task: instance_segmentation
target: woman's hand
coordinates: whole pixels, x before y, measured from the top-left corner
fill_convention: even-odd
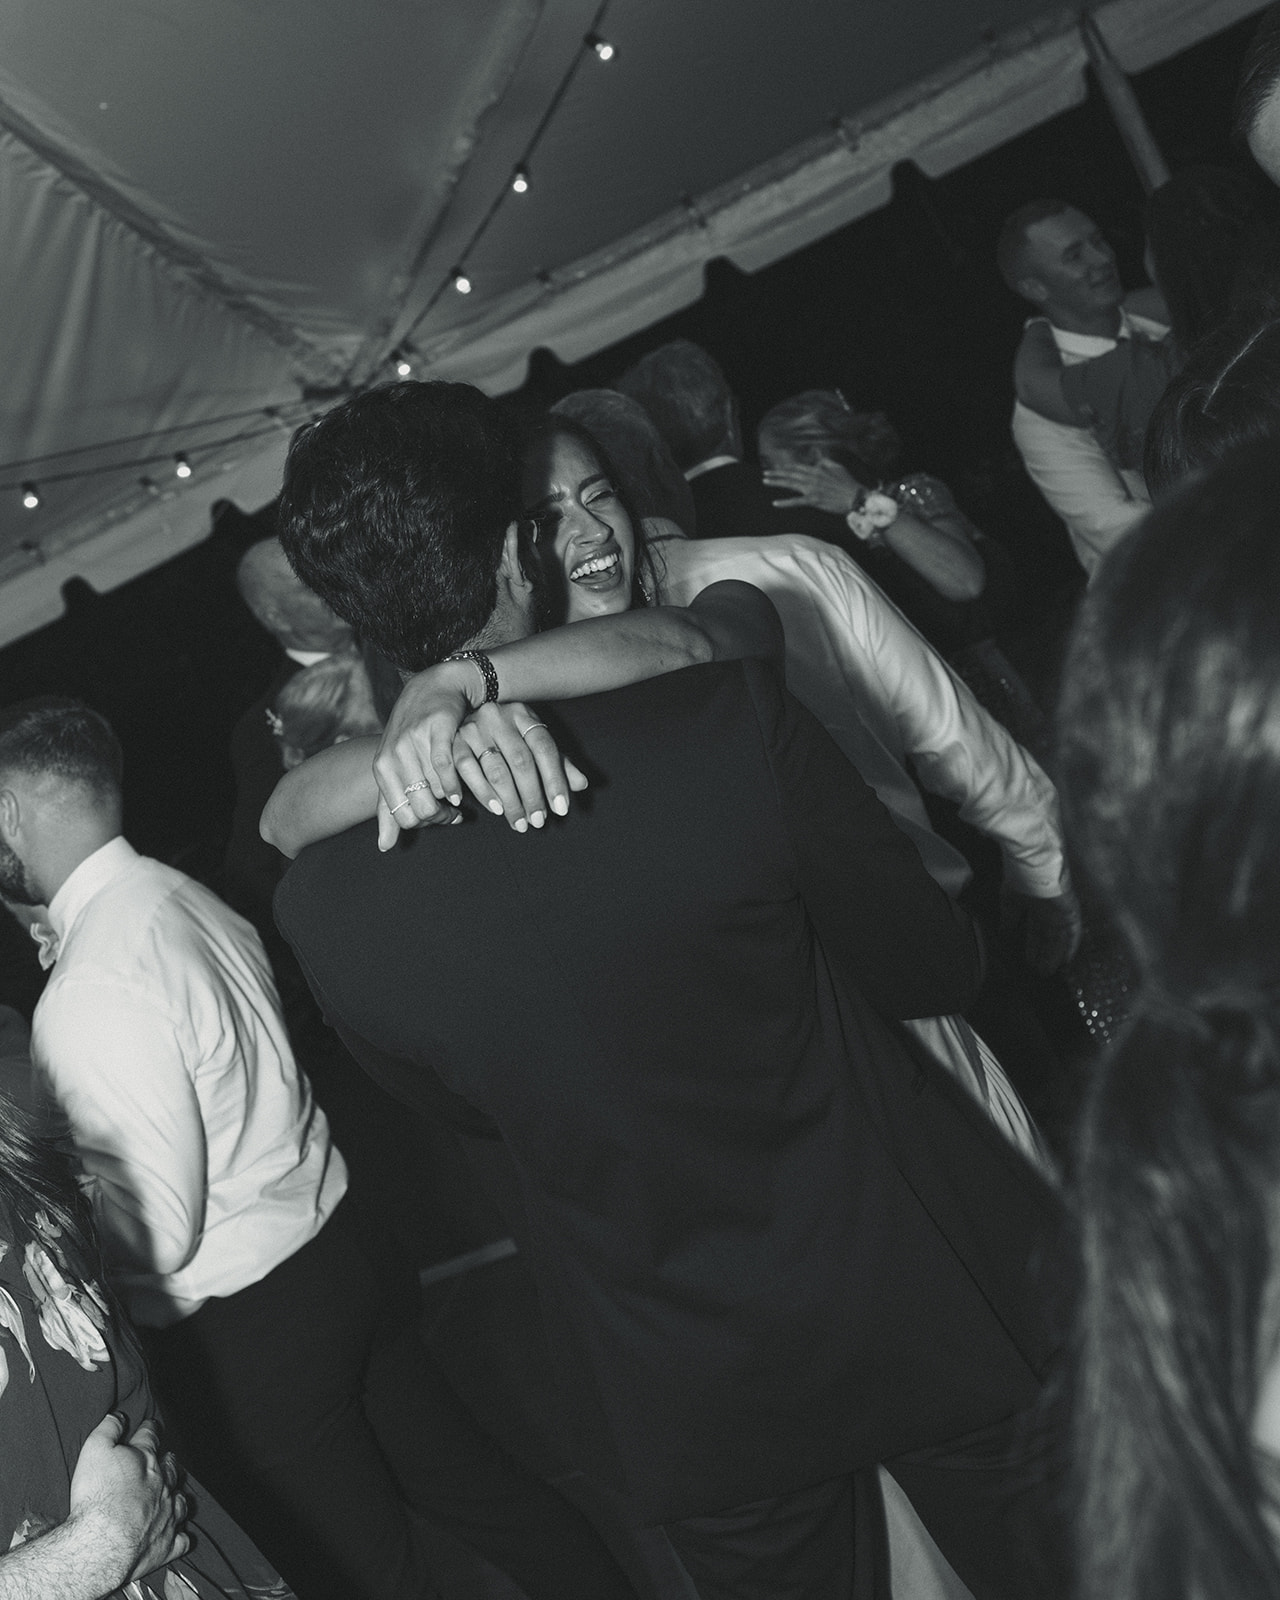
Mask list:
[[[793,498],[772,502],[780,508],[803,506],[841,516],[848,515],[864,491],[864,487],[841,464],[829,459],[823,459],[810,465],[798,463],[770,468],[762,472],[763,482],[771,488],[791,490]]]
[[[70,1508],[64,1535],[83,1534],[85,1554],[103,1565],[101,1593],[108,1593],[186,1554],[192,1542],[183,1527],[189,1510],[179,1487],[179,1471],[171,1454],[160,1455],[157,1424],[147,1420],[126,1440],[124,1419],[112,1412],[88,1435],[80,1451],[70,1485]]]
[[[482,705],[472,713],[465,683],[443,669],[462,664],[442,664],[410,679],[394,707],[373,766],[379,790],[379,848],[389,849],[402,829],[457,820],[463,785],[482,803],[520,832],[543,826],[548,810],[565,816],[571,793],[587,788],[587,779],[560,751],[536,712],[520,701]]]
[[[534,710],[521,702],[485,705],[471,715],[461,727],[454,744],[454,766],[472,794],[495,814],[502,814],[516,831],[524,832],[528,824],[540,829],[545,822],[547,807],[563,817],[569,810],[569,793],[587,788],[587,779],[567,757],[562,757],[553,737]]]

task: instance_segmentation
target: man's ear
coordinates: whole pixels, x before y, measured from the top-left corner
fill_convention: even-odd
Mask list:
[[[1017,288],[1019,295],[1037,305],[1043,305],[1050,296],[1050,290],[1042,281],[1036,277],[1028,275],[1017,279]]]
[[[513,520],[508,526],[504,535],[502,555],[499,566],[499,572],[514,593],[519,594],[529,592],[534,587],[521,562],[519,528],[519,520]]]
[[[0,840],[11,847],[18,834],[21,817],[21,806],[17,795],[12,788],[4,787],[0,789]]]

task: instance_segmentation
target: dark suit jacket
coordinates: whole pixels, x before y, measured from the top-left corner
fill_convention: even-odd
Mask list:
[[[693,478],[688,484],[693,494],[699,538],[750,536],[774,536],[796,530],[790,514],[779,510],[772,503],[774,494],[762,482],[759,468],[739,461],[714,468]]]
[[[885,1016],[959,1011],[978,980],[974,933],[828,736],[759,662],[698,667],[544,713],[594,778],[586,803],[539,835],[519,836],[485,813],[466,826],[408,835],[400,851],[379,856],[371,823],[303,852],[276,892],[277,917],[329,1015],[373,1077],[412,1105],[491,1120],[517,1168],[530,1251],[581,1464],[626,1494],[642,1520],[672,1520],[783,1492],[1001,1420],[1034,1397],[1049,1347],[1029,1281],[1029,1259],[1055,1218],[1048,1192],[944,1073],[912,1058]]]

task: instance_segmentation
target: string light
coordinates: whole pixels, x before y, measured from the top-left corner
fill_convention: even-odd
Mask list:
[[[409,378],[412,373],[412,364],[402,350],[396,349],[391,352],[390,360],[398,376],[402,378]]]
[[[148,495],[158,498],[161,492],[154,480],[147,476],[143,476],[139,481],[139,486],[146,491]]]
[[[472,289],[472,282],[460,266],[453,270],[453,285],[458,294],[465,295],[469,294]]]
[[[613,45],[595,33],[586,35],[585,42],[595,53],[601,62],[608,62],[615,57],[615,49]]]
[[[518,194],[525,194],[529,188],[529,176],[527,168],[522,165],[516,168],[511,181],[511,189]]]
[[[174,457],[176,476],[182,479],[189,478],[192,474],[192,469],[187,456],[185,452],[177,452]]]
[[[28,510],[33,510],[39,507],[42,501],[36,486],[33,482],[27,481],[22,484],[22,503]]]

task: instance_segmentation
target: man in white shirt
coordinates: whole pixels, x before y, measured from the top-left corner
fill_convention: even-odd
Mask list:
[[[806,536],[791,534],[766,538],[665,539],[657,546],[662,600],[683,606],[710,583],[733,578],[754,584],[771,598],[784,625],[787,687],[814,713],[915,842],[927,870],[952,896],[959,894],[972,874],[964,857],[931,828],[907,760],[923,788],[957,803],[962,819],[1000,845],[1006,882],[1025,915],[1029,959],[1041,970],[1052,970],[1071,955],[1079,938],[1079,911],[1067,872],[1056,791],[1044,771],[989,713],[844,551]]]
[[[509,1570],[531,1596],[632,1594],[599,1539],[574,1509],[515,1465],[471,1418],[429,1359],[416,1329],[413,1283],[385,1266],[344,1200],[347,1170],[290,1050],[262,943],[251,927],[193,879],[135,852],[121,834],[121,749],[105,720],[74,701],[44,700],[0,712],[0,896],[48,908],[48,926],[36,933],[52,975],[33,1017],[32,1057],[38,1079],[65,1117],[83,1167],[113,1281],[146,1339],[160,1393],[191,1462],[301,1593],[331,1600],[413,1600],[430,1591],[411,1509],[439,1517]]]
[[[1105,354],[1136,334],[1159,339],[1168,333],[1168,325],[1140,312],[1137,298],[1128,307],[1113,250],[1094,222],[1081,211],[1059,200],[1039,200],[1019,208],[1004,222],[996,256],[1005,283],[1047,318],[1064,365],[1075,365]],[[1142,474],[1113,461],[1092,430],[1052,420],[1019,401],[1014,402],[1012,433],[1029,475],[1065,524],[1080,563],[1090,575],[1106,551],[1149,509],[1150,501]]]

